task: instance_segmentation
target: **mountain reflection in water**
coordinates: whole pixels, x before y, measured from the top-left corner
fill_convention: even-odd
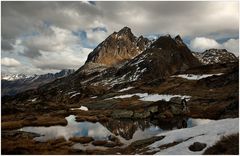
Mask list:
[[[174,129],[178,128],[177,123],[182,123],[183,119],[186,123],[187,119],[183,118],[179,118],[172,122],[162,123],[158,121],[154,121],[142,120],[138,121],[128,120],[111,120],[108,122],[102,123],[96,122],[98,123],[86,122],[88,121],[82,122],[75,122],[75,115],[71,115],[65,118],[68,122],[67,126],[61,126],[39,127],[24,127],[19,130],[29,132],[40,134],[42,136],[34,138],[35,140],[43,142],[52,139],[56,139],[60,137],[64,137],[67,140],[72,137],[77,136],[89,136],[97,140],[106,140],[110,135],[114,135],[118,137],[123,143],[128,144],[134,141],[148,138],[153,136],[163,131],[168,130]]]

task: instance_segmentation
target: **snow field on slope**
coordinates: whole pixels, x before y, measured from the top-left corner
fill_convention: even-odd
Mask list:
[[[180,155],[185,154],[183,155],[189,154],[193,155],[194,154],[201,154],[209,147],[213,145],[223,136],[232,134],[240,132],[239,131],[239,118],[228,118],[230,119],[226,119],[211,121],[203,121],[207,123],[190,128],[180,129],[178,129],[158,134],[160,136],[164,136],[166,137],[161,140],[157,141],[147,147],[151,148],[150,149],[149,151],[160,151],[156,153],[155,154],[159,155],[163,155],[168,154],[173,155],[177,154]],[[195,142],[207,143],[207,147],[202,150],[203,151],[194,152],[189,150],[188,147],[192,144]],[[169,148],[161,150],[157,147],[168,144],[174,142],[182,142],[178,144]]]

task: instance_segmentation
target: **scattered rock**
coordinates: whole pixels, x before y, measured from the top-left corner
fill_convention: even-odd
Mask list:
[[[89,143],[90,142],[94,140],[92,137],[73,137],[69,139],[70,141],[77,142],[83,144]]]
[[[109,141],[105,144],[103,145],[106,147],[113,147],[117,146],[117,143],[115,142]]]
[[[207,145],[208,144],[198,142],[194,142],[193,144],[189,146],[189,150],[196,152],[197,151],[202,151]]]
[[[95,146],[103,146],[109,142],[105,140],[96,140],[91,143]]]
[[[156,137],[147,138],[149,139],[138,140],[132,143],[131,143],[130,147],[133,147],[135,150],[137,148],[146,146],[151,144],[164,138],[166,136],[154,136]]]
[[[123,109],[121,110],[117,110],[113,111],[112,116],[114,118],[131,118],[133,115],[133,111]]]
[[[154,113],[158,112],[158,106],[151,106],[153,107],[149,107],[148,110],[150,112]]]
[[[138,119],[142,119],[146,118],[150,116],[150,111],[144,111],[146,110],[138,111],[140,110],[134,112],[134,116],[133,117]]]
[[[52,145],[55,145],[61,143],[66,142],[66,139],[64,137],[60,137],[60,138],[48,140],[48,143]]]
[[[76,121],[79,122],[84,121],[97,122],[98,120],[99,119],[95,116],[76,116]]]

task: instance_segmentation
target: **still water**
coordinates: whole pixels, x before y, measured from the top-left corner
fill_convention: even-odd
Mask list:
[[[77,136],[88,136],[94,138],[94,140],[107,140],[108,136],[113,135],[119,138],[121,142],[127,145],[134,141],[149,138],[158,134],[164,131],[168,131],[170,130],[177,129],[179,123],[186,122],[186,128],[192,127],[197,125],[204,124],[210,122],[210,120],[196,119],[189,118],[179,119],[173,122],[164,123],[160,123],[156,121],[152,122],[145,120],[138,121],[126,120],[113,120],[108,122],[102,123],[96,122],[98,123],[86,122],[88,121],[82,122],[76,122],[74,114],[65,118],[69,123],[65,126],[57,126],[43,127],[45,126],[37,127],[24,127],[19,130],[21,131],[30,132],[40,134],[40,136],[34,138],[34,140],[42,142],[52,139],[56,139],[60,137],[64,137],[67,140],[72,137]]]

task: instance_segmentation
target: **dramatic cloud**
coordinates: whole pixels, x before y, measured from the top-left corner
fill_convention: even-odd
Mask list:
[[[79,39],[75,36],[73,35],[71,31],[64,29],[59,28],[54,26],[49,26],[51,27],[45,27],[40,29],[37,33],[37,35],[30,36],[24,39],[23,40],[23,44],[26,48],[26,51],[24,51],[24,55],[31,58],[36,57],[41,55],[40,51],[45,52],[62,52],[73,45],[77,44],[79,43]]]
[[[21,65],[21,63],[15,59],[14,58],[10,58],[6,57],[4,58],[2,58],[1,61],[1,65],[9,67],[15,67]]]
[[[88,30],[86,31],[87,37],[87,38],[91,44],[96,45],[102,42],[108,35],[106,31],[107,30],[103,30],[99,29],[101,30],[95,29],[97,30],[93,29],[90,29],[92,30]]]
[[[79,52],[74,54],[70,49],[68,50],[64,53],[57,53],[55,52],[51,53],[47,53],[34,60],[33,60],[32,64],[38,68],[42,69],[43,70],[47,69],[48,70],[58,70],[70,68],[78,68],[85,63],[85,59],[86,60],[88,55],[91,51],[91,49],[84,48],[79,51]],[[49,61],[50,60],[52,61]]]
[[[233,52],[236,56],[240,55],[238,54],[239,50],[239,40],[237,39],[230,39],[225,42],[224,42],[221,44],[216,41],[216,40],[208,38],[202,37],[195,37],[190,43],[190,47],[193,51],[202,52],[208,49],[215,48],[226,49],[231,52]]]
[[[239,39],[229,39],[229,40],[223,43],[223,47],[229,51],[232,52],[237,56],[239,56]]]
[[[200,52],[206,50],[206,49],[215,48],[220,48],[221,46],[220,44],[213,39],[211,39],[203,37],[198,37],[194,39],[190,42],[190,46],[193,50],[200,51]]]
[[[11,67],[11,71],[22,73],[24,68],[33,73],[48,72],[58,69],[65,68],[79,68],[85,61],[86,57],[91,50],[113,32],[121,29],[122,27],[127,26],[131,28],[135,35],[155,36],[169,33],[172,35],[180,34],[183,38],[187,38],[193,42],[191,44],[194,49],[202,49],[216,47],[225,47],[230,51],[238,52],[238,46],[236,38],[238,38],[239,17],[238,12],[238,1],[224,2],[215,1],[209,2],[177,2],[156,1],[146,2],[140,1],[136,2],[132,1],[113,1],[106,2],[102,1],[92,2],[85,2],[75,1],[71,2],[65,1],[58,2],[50,1],[36,1],[28,2],[20,1],[16,2],[4,1],[1,8],[2,19],[1,20],[2,33],[1,34],[2,56],[10,58],[14,56],[24,66],[20,67]],[[224,38],[233,39],[221,43],[215,42]],[[195,38],[201,36],[205,38],[201,42]],[[2,69],[8,71],[7,66]],[[204,48],[200,47],[201,44]]]

